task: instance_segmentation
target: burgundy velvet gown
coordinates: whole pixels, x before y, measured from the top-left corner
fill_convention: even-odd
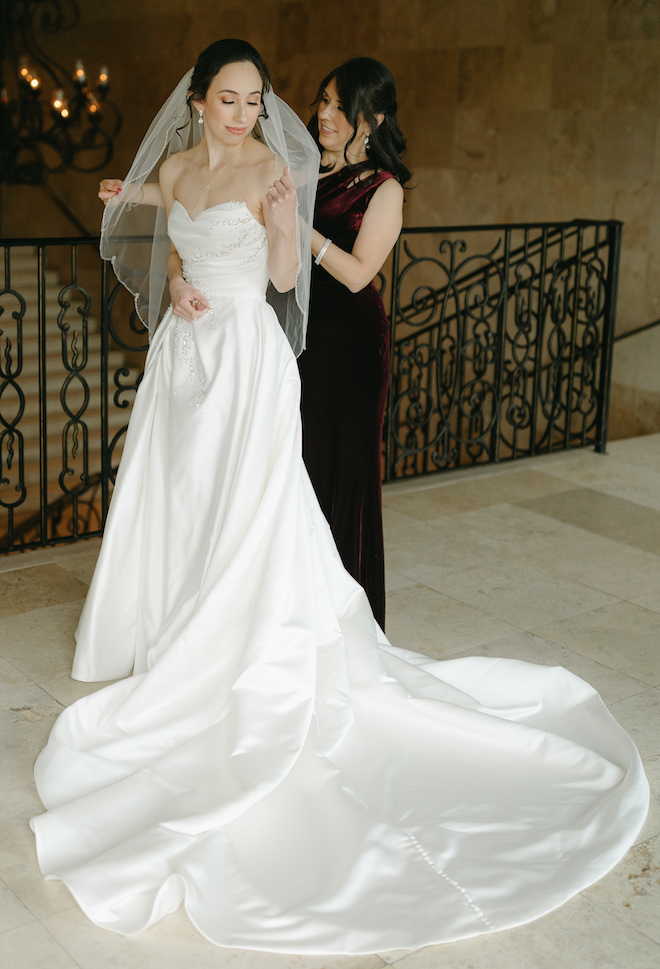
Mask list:
[[[390,354],[389,322],[381,298],[372,282],[358,293],[352,293],[320,266],[313,265],[311,306],[306,349],[299,359],[302,388],[303,457],[322,509],[328,521],[345,567],[365,589],[376,620],[384,627],[385,593],[381,493],[381,449],[383,421],[389,380]],[[376,189],[393,175],[384,171],[354,184],[356,169],[345,168],[319,179],[314,226],[344,250],[351,252],[367,207]]]

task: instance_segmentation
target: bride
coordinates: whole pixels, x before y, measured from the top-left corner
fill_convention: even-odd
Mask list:
[[[242,41],[219,41],[204,51],[155,119],[120,193],[105,211],[102,250],[131,290],[144,319],[158,320],[166,265],[172,302],[153,337],[128,434],[101,553],[78,629],[73,675],[81,680],[121,679],[65,709],[36,765],[35,778],[46,812],[31,820],[44,876],[63,880],[93,923],[124,934],[139,932],[183,904],[199,931],[217,945],[299,953],[362,953],[450,941],[516,926],[549,912],[607,872],[632,844],[645,817],[649,789],[634,745],[590,686],[564,670],[478,657],[441,662],[391,646],[374,620],[362,589],[344,570],[302,463],[296,354],[304,344],[312,211],[318,155],[304,127],[270,89],[268,73],[255,49]],[[168,152],[159,177],[165,207],[139,206],[148,175]],[[149,253],[131,234],[145,232],[144,218],[155,220]]]

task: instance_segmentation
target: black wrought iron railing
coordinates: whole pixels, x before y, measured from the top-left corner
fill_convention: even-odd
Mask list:
[[[621,228],[620,222],[405,229],[383,279],[392,319],[392,377],[384,438],[384,479],[389,480],[575,447],[605,448]],[[0,246],[0,553],[73,540],[102,533],[135,391],[140,381],[148,341],[130,298],[98,256],[97,239],[5,240]]]
[[[108,265],[101,262],[95,237],[0,241],[0,553],[101,535],[134,394],[140,381],[147,344],[145,332],[135,317],[132,300],[117,283]]]
[[[385,480],[482,463],[495,462],[591,444],[599,451],[605,450],[621,231],[621,223],[576,221],[571,223],[405,229],[393,254],[390,301],[393,338],[392,374],[385,440]]]

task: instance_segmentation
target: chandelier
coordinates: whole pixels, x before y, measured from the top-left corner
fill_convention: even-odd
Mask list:
[[[120,129],[121,117],[117,108],[108,98],[109,78],[107,66],[101,66],[95,77],[89,75],[80,59],[70,73],[42,49],[36,35],[49,35],[78,26],[80,15],[76,0],[0,0],[0,182],[8,184],[44,185],[49,175],[69,169],[81,172],[95,172],[104,167],[113,155],[113,140]]]

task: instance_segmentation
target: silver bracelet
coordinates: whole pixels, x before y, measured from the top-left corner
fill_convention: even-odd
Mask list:
[[[331,243],[331,240],[327,237],[326,240],[319,252],[315,260],[315,265],[319,266],[327,250]]]

